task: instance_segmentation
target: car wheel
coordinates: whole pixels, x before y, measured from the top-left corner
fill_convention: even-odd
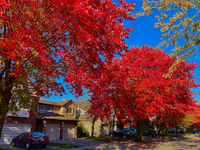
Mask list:
[[[27,143],[26,144],[25,146],[26,150],[28,150],[30,149],[30,143],[29,142]]]
[[[127,138],[126,135],[123,135],[123,139],[126,139]]]
[[[41,147],[43,148],[47,147],[45,146],[47,145],[43,146]]]
[[[12,141],[11,144],[14,148],[16,145],[14,141]]]

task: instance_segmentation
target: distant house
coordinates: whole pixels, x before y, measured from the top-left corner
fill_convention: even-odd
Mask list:
[[[37,109],[39,117],[37,118],[36,123],[35,131],[37,131],[42,132],[48,136],[50,140],[63,139],[76,139],[77,137],[77,128],[76,111],[77,107],[73,101],[71,100],[65,100],[65,99],[59,102],[54,102],[43,100],[39,100],[38,111]]]
[[[91,104],[88,100],[84,100],[84,101],[73,102],[76,104],[77,108],[77,117],[78,117],[80,122],[81,122],[82,127],[84,127],[86,129],[88,137],[89,136],[91,136],[92,132],[93,117],[88,114],[87,113],[87,112],[91,106]],[[95,121],[94,128],[94,136],[98,137],[102,137],[110,134],[108,133],[112,131],[112,123],[110,122],[104,122],[99,119]],[[114,129],[118,128],[117,127],[117,124],[115,121]]]

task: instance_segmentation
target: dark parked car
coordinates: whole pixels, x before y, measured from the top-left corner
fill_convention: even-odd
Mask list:
[[[124,129],[119,129],[114,131],[114,136],[117,137],[125,139],[131,139],[129,138],[133,137],[132,133]],[[111,132],[110,132],[109,135],[111,138],[113,133]]]
[[[49,143],[49,138],[42,133],[38,132],[32,132],[34,133],[28,132],[24,133],[23,133],[12,139],[11,143],[14,147],[17,146],[25,147],[28,150],[31,148],[29,147],[40,147],[45,148]]]
[[[137,133],[137,130],[133,128],[124,128],[124,130],[125,130],[132,133],[133,137],[136,137]]]
[[[156,136],[156,134],[155,130],[154,130],[150,128],[146,128],[146,133],[143,133],[144,136],[152,136],[152,137]]]

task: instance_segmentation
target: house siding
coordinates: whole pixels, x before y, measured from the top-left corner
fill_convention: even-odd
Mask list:
[[[31,112],[30,111],[29,116],[28,118],[18,117],[6,117],[5,121],[3,122],[6,123],[27,123],[31,124],[31,132],[34,132],[35,129],[36,115]]]
[[[67,118],[72,119],[76,119],[76,108],[77,108],[75,104],[74,103],[70,101],[71,102],[69,102],[65,105],[63,105],[65,106],[61,108],[63,108],[62,111],[63,116],[65,114]],[[73,110],[72,113],[73,114],[67,114],[67,108],[71,108]]]
[[[60,111],[60,107],[58,106],[53,106],[53,112],[55,113],[59,113]]]

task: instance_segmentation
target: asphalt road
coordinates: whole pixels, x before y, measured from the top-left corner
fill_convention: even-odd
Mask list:
[[[104,150],[200,150],[200,135],[189,135],[191,136],[184,137],[180,137],[174,140],[158,141],[153,144],[152,143],[146,144],[135,144],[137,145],[131,144],[125,144],[117,142],[115,143],[111,143],[95,141],[88,140],[84,139],[66,140],[62,140],[52,141],[55,142],[68,144],[75,145],[79,146],[79,148],[70,149],[73,150],[83,150],[87,149]],[[8,146],[0,146],[0,148],[4,149],[5,150],[23,150],[26,148],[13,147],[10,145],[6,145]],[[30,149],[33,150],[66,150],[65,148],[61,148],[49,146],[48,146],[44,149],[38,149],[40,148]]]

